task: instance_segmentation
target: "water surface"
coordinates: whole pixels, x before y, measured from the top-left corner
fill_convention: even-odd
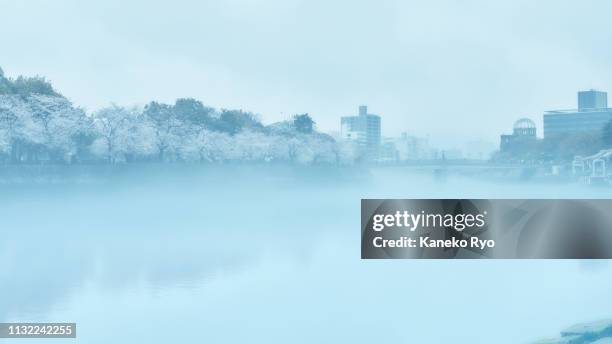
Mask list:
[[[606,261],[485,260],[479,261],[360,260],[359,206],[361,198],[608,198],[611,190],[572,185],[509,182],[502,184],[471,178],[450,177],[444,182],[436,182],[431,174],[417,174],[401,169],[339,171],[228,167],[208,171],[147,176],[136,174],[91,184],[47,185],[35,184],[5,185],[0,200],[0,216],[3,236],[0,242],[0,321],[62,321],[78,323],[78,340],[54,339],[54,343],[359,343],[385,342],[424,343],[526,343],[541,337],[555,336],[562,328],[573,323],[612,317],[612,269]],[[45,342],[49,340],[22,340],[27,343]]]

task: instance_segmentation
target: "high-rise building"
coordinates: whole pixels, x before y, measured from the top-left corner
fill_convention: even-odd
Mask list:
[[[555,136],[567,134],[574,134],[584,132],[599,132],[612,118],[612,109],[607,107],[607,93],[602,91],[590,90],[578,92],[578,109],[568,110],[557,110],[545,112],[543,116],[544,128],[544,137],[549,138]]]
[[[381,118],[377,115],[368,113],[367,106],[363,105],[359,107],[359,111],[357,116],[349,116],[341,117],[341,138],[355,142],[362,150],[366,157],[371,160],[374,160],[378,159],[381,140]]]
[[[607,94],[608,93],[592,89],[588,91],[582,91],[578,92],[578,111],[587,111],[593,109],[603,109],[607,108]]]

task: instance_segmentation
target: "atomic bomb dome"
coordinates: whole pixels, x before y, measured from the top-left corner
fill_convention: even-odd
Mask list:
[[[500,146],[500,150],[503,152],[513,152],[515,153],[529,150],[529,148],[536,139],[536,125],[530,118],[521,118],[514,122],[513,129],[513,133],[510,135],[501,135]]]
[[[530,119],[528,118],[521,118],[514,123],[513,128],[513,134],[516,136],[531,136],[535,137],[536,135],[536,126],[534,122]]]
[[[531,119],[527,118],[521,118],[515,122],[513,128],[516,129],[521,129],[534,128],[536,127],[534,122]]]

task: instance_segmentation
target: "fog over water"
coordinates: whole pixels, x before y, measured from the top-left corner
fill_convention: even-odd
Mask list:
[[[187,172],[172,171],[172,166],[154,176],[137,171],[123,172],[92,183],[2,185],[0,202],[3,233],[0,248],[0,321],[64,321],[77,323],[78,343],[363,343],[392,341],[414,343],[527,343],[541,337],[554,336],[563,328],[574,323],[612,317],[612,269],[607,262],[560,260],[484,260],[480,261],[360,260],[360,198],[608,198],[609,190],[573,185],[518,183],[495,183],[473,178],[451,177],[445,182],[436,182],[432,175],[402,168],[350,169],[232,166],[228,167],[195,168]],[[56,344],[75,340],[52,340]]]

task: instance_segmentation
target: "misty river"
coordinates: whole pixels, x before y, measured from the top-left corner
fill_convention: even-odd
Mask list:
[[[495,183],[475,178],[451,177],[440,183],[430,174],[411,173],[401,168],[347,169],[227,167],[185,172],[129,173],[92,183],[53,184],[27,183],[0,187],[0,217],[3,229],[0,244],[0,322],[77,322],[77,339],[53,339],[52,343],[357,343],[391,342],[404,343],[525,343],[557,334],[562,328],[579,322],[610,318],[612,314],[612,268],[607,261],[537,260],[360,260],[360,198],[609,198],[610,190],[571,184]],[[25,343],[48,343],[45,339],[21,339]]]

